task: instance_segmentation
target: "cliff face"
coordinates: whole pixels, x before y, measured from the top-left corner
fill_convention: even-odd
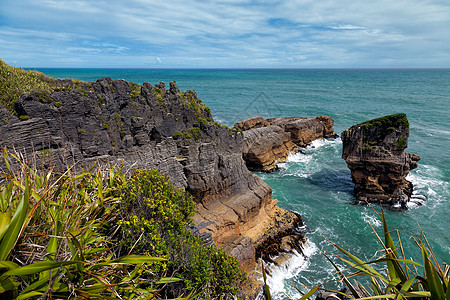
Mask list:
[[[290,117],[272,118],[265,120],[261,117],[255,117],[241,121],[235,124],[235,127],[244,130],[244,140],[243,157],[246,162],[249,169],[259,171],[271,172],[278,170],[277,162],[284,162],[287,158],[289,154],[299,152],[298,147],[305,147],[315,140],[324,138],[337,137],[333,129],[333,119],[327,116],[320,116],[315,118],[309,119],[305,117]]]
[[[408,146],[409,130],[409,124],[405,114],[394,114],[355,125],[343,132],[341,136],[343,143],[343,156],[351,172],[352,179],[355,185],[354,193],[356,200],[388,204],[394,209],[406,209],[406,204],[412,193],[413,185],[406,178],[410,170],[417,167],[417,163],[420,159],[419,155],[407,153],[404,149]]]
[[[292,229],[301,222],[300,217],[277,206],[270,187],[248,170],[242,157],[244,137],[239,131],[226,128],[214,122],[209,110],[197,97],[195,91],[180,92],[173,82],[167,91],[163,82],[154,86],[147,83],[139,85],[121,80],[102,78],[93,83],[86,83],[70,80],[60,80],[52,91],[26,93],[14,104],[18,117],[12,115],[4,108],[0,108],[0,145],[26,154],[29,159],[33,158],[39,168],[54,167],[58,170],[63,170],[68,166],[90,168],[95,161],[102,165],[108,163],[115,165],[123,164],[125,168],[156,168],[167,174],[176,186],[186,188],[196,199],[198,211],[194,218],[196,223],[210,222],[202,231],[210,233],[215,243],[237,257],[244,269],[250,271],[255,267],[255,254],[270,238],[292,234]]]

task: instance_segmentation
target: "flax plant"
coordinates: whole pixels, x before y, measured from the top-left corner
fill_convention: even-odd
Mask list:
[[[113,190],[122,184],[125,179],[123,172],[112,168],[105,172],[89,170],[77,175],[70,174],[70,170],[59,176],[50,171],[40,173],[29,167],[18,154],[8,154],[5,147],[3,154],[3,158],[6,169],[0,182],[0,297],[22,299],[46,299],[80,297],[86,299],[132,299],[136,298],[149,299],[157,299],[159,287],[179,280],[175,278],[160,278],[153,282],[145,282],[145,289],[140,287],[144,284],[139,275],[150,264],[164,261],[164,258],[141,255],[127,255],[119,258],[110,248],[113,241],[110,237],[117,228],[117,207],[118,199],[113,196]],[[9,163],[12,157],[14,164]]]
[[[450,299],[449,273],[450,267],[445,263],[439,264],[423,232],[417,237],[413,237],[422,255],[422,259],[420,263],[407,258],[399,234],[397,244],[395,244],[385,218],[383,210],[381,210],[381,215],[377,213],[383,223],[383,237],[379,236],[375,229],[370,225],[382,248],[383,256],[372,261],[366,262],[339,246],[331,242],[343,255],[324,254],[336,270],[339,278],[346,286],[345,291],[325,290],[333,293],[333,299],[358,299],[362,300],[375,299],[426,299],[439,300]],[[345,270],[340,268],[329,256],[333,256],[348,266]],[[313,288],[300,299],[305,299],[321,288],[322,284]],[[369,285],[361,284],[357,278],[371,280]],[[351,275],[344,275],[345,271],[351,271]],[[353,277],[355,279],[353,283],[349,279]],[[379,269],[380,264],[386,267]]]

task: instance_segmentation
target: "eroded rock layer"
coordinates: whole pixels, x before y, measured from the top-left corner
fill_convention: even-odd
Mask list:
[[[122,80],[103,78],[91,83],[68,80],[58,80],[58,87],[50,91],[25,94],[15,103],[16,116],[10,114],[6,108],[0,107],[0,145],[23,153],[40,168],[53,167],[57,170],[63,170],[68,166],[88,168],[96,162],[100,165],[122,165],[126,168],[157,168],[169,176],[176,186],[186,188],[196,199],[198,211],[194,217],[196,224],[208,224],[201,233],[210,233],[213,241],[233,255],[239,260],[243,269],[250,271],[254,269],[256,250],[270,239],[277,239],[294,234],[291,229],[302,223],[298,215],[278,207],[272,196],[272,189],[258,177],[248,170],[242,157],[244,138],[240,131],[226,128],[214,122],[209,110],[193,91],[180,92],[173,81],[167,90],[163,82],[153,86],[148,83],[140,85]]]
[[[266,120],[261,117],[256,117],[240,121],[234,125],[244,131],[244,140],[243,157],[249,169],[259,171],[272,172],[278,169],[277,162],[284,162],[287,158],[289,154],[298,152],[300,147],[305,147],[315,140],[325,138],[337,137],[333,129],[333,119],[327,116],[320,116],[315,118],[309,119],[305,117],[289,117],[271,118]]]
[[[355,125],[344,131],[341,136],[343,143],[343,152],[342,157],[346,162],[351,172],[352,179],[355,185],[354,194],[358,201],[388,204],[394,209],[406,209],[406,204],[411,197],[413,186],[406,178],[410,170],[416,168],[420,157],[415,154],[410,154],[405,151],[408,145],[409,131],[409,123],[405,114],[400,113],[379,118]]]

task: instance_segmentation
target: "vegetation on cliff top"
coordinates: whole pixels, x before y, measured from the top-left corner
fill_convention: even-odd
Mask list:
[[[397,114],[393,114],[370,120],[354,125],[350,128],[364,127],[365,129],[369,129],[373,127],[374,126],[383,126],[389,128],[397,128],[402,127],[407,128],[409,127],[409,123],[405,113],[398,113]]]
[[[10,112],[14,112],[13,105],[14,102],[19,99],[22,93],[28,93],[33,91],[37,91],[39,92],[48,90],[55,86],[54,79],[38,71],[28,71],[21,68],[14,67],[9,65],[0,59],[0,104],[6,106]]]
[[[13,156],[16,168],[10,167],[14,163],[4,150],[5,168],[0,185],[0,297],[23,299],[77,298],[92,299],[153,299],[182,297],[208,299],[227,299],[237,292],[238,283],[245,278],[236,260],[214,246],[204,247],[202,240],[192,235],[187,226],[192,225],[192,217],[195,207],[192,197],[183,190],[174,188],[167,177],[154,170],[137,170],[128,177],[122,170],[88,171],[75,175],[68,171],[62,175],[56,175],[51,172],[38,172],[29,167],[18,156]]]

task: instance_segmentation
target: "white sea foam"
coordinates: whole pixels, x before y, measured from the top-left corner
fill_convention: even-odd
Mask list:
[[[374,216],[368,214],[364,212],[361,214],[363,215],[363,219],[367,222],[371,224],[372,226],[376,227],[380,227],[382,225],[380,220]]]
[[[308,150],[313,149],[317,149],[324,146],[333,146],[342,144],[342,140],[339,138],[335,139],[322,139],[314,140],[310,145],[305,148]]]
[[[304,163],[308,163],[312,160],[312,156],[299,152],[298,152],[294,154],[290,154],[288,157],[288,162]]]
[[[293,257],[279,266],[273,267],[271,274],[267,279],[267,284],[269,285],[271,293],[274,299],[285,298],[281,296],[286,292],[285,281],[292,278],[296,276],[303,270],[307,268],[309,264],[308,258],[318,251],[318,247],[312,242],[308,241],[303,246],[303,254],[295,252]],[[290,295],[296,298],[301,295]]]
[[[427,200],[431,200],[435,204],[445,200],[449,196],[448,193],[450,186],[450,184],[440,179],[441,175],[440,171],[437,167],[426,165],[419,165],[418,169],[411,171],[406,178],[406,179],[412,182],[414,186],[412,201],[408,204],[408,207],[412,208],[416,207]]]

